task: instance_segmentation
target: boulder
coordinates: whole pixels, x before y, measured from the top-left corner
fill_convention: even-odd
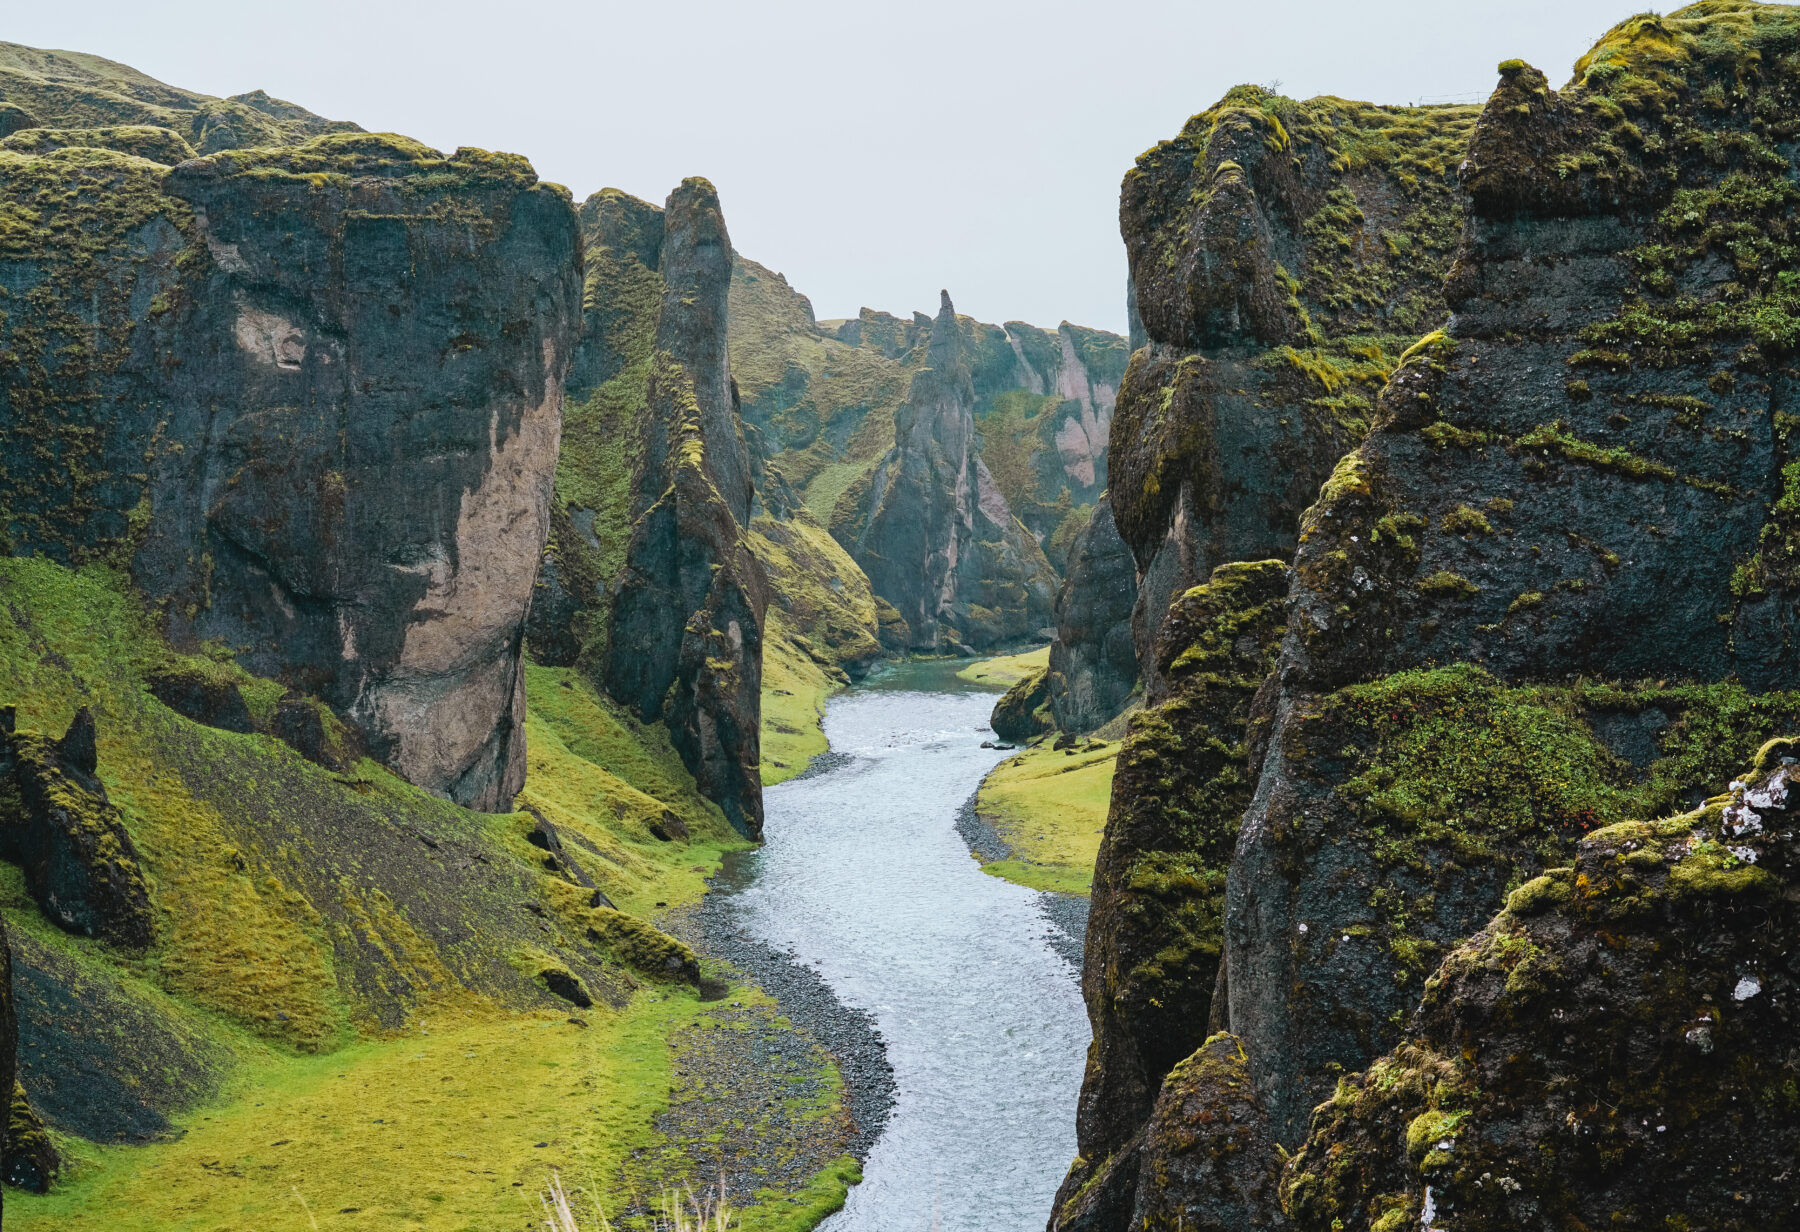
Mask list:
[[[61,1168],[61,1158],[41,1119],[33,1108],[22,1084],[15,1080],[9,1110],[3,1157],[0,1161],[0,1178],[8,1185],[39,1194],[47,1192],[54,1183]]]
[[[1048,708],[1048,669],[1041,669],[1014,683],[995,705],[990,720],[993,731],[1004,740],[1021,743],[1056,729]]]
[[[6,731],[0,738],[0,856],[21,866],[26,886],[46,916],[66,931],[141,950],[152,940],[153,920],[148,892],[135,847],[97,774],[96,728],[89,710],[79,709],[62,740],[23,730]]]

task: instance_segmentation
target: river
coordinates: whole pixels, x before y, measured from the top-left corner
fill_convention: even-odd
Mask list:
[[[982,873],[956,828],[958,810],[1005,752],[980,748],[995,695],[957,681],[949,664],[902,665],[831,700],[824,723],[834,755],[830,768],[766,791],[765,847],[750,860],[748,883],[732,900],[743,931],[817,971],[841,1001],[871,1013],[886,1044],[897,1087],[895,1106],[844,1209],[822,1225],[826,1232],[1014,1232],[1041,1227],[1075,1150],[1074,1115],[1089,1033],[1074,969],[1051,948],[1043,895]]]

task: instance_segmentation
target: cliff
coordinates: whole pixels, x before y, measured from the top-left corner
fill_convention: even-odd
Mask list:
[[[1048,696],[1057,727],[1072,734],[1090,731],[1118,715],[1131,697],[1140,677],[1131,621],[1137,594],[1135,561],[1116,529],[1109,502],[1103,493],[1092,516],[1073,541],[1055,607],[1055,637],[1050,649]]]
[[[767,580],[748,540],[754,494],[752,454],[745,440],[730,372],[727,326],[731,247],[716,192],[707,181],[684,180],[662,210],[612,189],[593,195],[580,209],[586,243],[583,339],[571,369],[568,421],[557,466],[551,541],[546,545],[530,628],[531,651],[542,663],[579,666],[645,722],[662,722],[700,788],[747,838],[760,836],[762,816],[759,729]]]
[[[972,377],[956,315],[946,292],[932,330],[926,366],[914,376],[906,402],[895,414],[895,444],[865,481],[845,493],[857,512],[834,523],[834,533],[850,538],[852,552],[876,591],[891,602],[911,629],[913,647],[930,650],[966,644],[982,649],[1031,635],[1049,621],[1055,578],[1035,538],[1016,518],[976,450]]]
[[[1290,556],[1300,519],[1337,459],[1367,431],[1374,398],[1403,350],[1447,315],[1441,287],[1458,234],[1460,217],[1454,175],[1476,109],[1463,107],[1389,108],[1331,98],[1295,102],[1253,86],[1240,86],[1138,160],[1121,188],[1120,221],[1129,259],[1135,316],[1146,333],[1120,386],[1109,498],[1119,533],[1136,558],[1141,587],[1132,624],[1150,698],[1157,696],[1154,641],[1168,602],[1223,562]]]
[[[1787,678],[1785,549],[1787,348],[1800,339],[1783,327],[1795,255],[1782,244],[1793,163],[1776,148],[1788,139],[1796,77],[1784,69],[1759,74],[1740,104],[1718,107],[1711,90],[1800,32],[1790,8],[1714,4],[1623,24],[1579,63],[1576,80],[1556,95],[1535,70],[1510,61],[1474,133],[1462,172],[1472,206],[1447,293],[1455,312],[1448,334],[1423,341],[1387,388],[1371,438],[1342,462],[1304,522],[1269,759],[1232,873],[1232,1023],[1248,1047],[1282,1136],[1291,1141],[1337,1065],[1354,1070],[1395,1039],[1391,1015],[1411,1002],[1433,956],[1475,931],[1497,910],[1507,885],[1559,861],[1584,826],[1685,804],[1787,721]],[[1328,940],[1359,924],[1371,930],[1352,969]],[[1470,764],[1499,739],[1513,771],[1497,782]],[[1762,694],[1728,739],[1698,735]],[[1296,945],[1292,928],[1302,918],[1324,939]],[[1563,697],[1579,701],[1570,721],[1555,717]],[[1377,885],[1400,897],[1371,905]],[[1603,688],[1565,681],[1635,681]]]
[[[788,482],[809,512],[852,552],[869,513],[867,481],[895,446],[894,418],[908,400],[915,375],[929,365],[934,321],[918,313],[910,321],[866,308],[855,320],[819,322],[806,298],[781,276],[739,254],[733,278],[731,313],[733,371],[741,392],[745,420],[765,441],[770,466]],[[1000,327],[953,315],[975,434],[974,451],[1010,512],[1027,527],[1053,569],[1060,569],[1106,484],[1106,448],[1116,391],[1127,358],[1122,338],[1065,323],[1053,332],[1014,321]],[[1037,567],[1026,551],[1017,564],[1002,558],[1005,585],[1023,584]],[[1014,619],[1005,637],[1035,636],[1047,618],[1028,628]],[[910,645],[913,631],[891,621],[893,646]],[[878,600],[903,607],[912,600],[876,586]],[[922,563],[905,584],[914,591],[924,584]]]
[[[1723,984],[1768,968],[1728,922],[1784,874],[1783,856],[1728,840],[1754,831],[1737,810],[1781,807],[1761,743],[1800,723],[1800,696],[1786,691],[1793,601],[1787,522],[1795,251],[1788,243],[1800,23],[1787,8],[1722,0],[1623,22],[1582,59],[1562,92],[1514,60],[1453,163],[1466,196],[1459,241],[1442,283],[1448,322],[1380,362],[1388,372],[1361,444],[1337,461],[1297,525],[1284,640],[1249,709],[1244,763],[1254,784],[1226,873],[1219,979],[1204,997],[1168,980],[1163,1013],[1209,1016],[1240,1043],[1259,1130],[1205,1194],[1257,1192],[1287,1149],[1283,1209],[1238,1210],[1216,1227],[1287,1218],[1306,1228],[1649,1226],[1670,1217],[1704,1227],[1749,1227],[1793,1205],[1791,1183],[1734,1189],[1758,1208],[1750,1216],[1702,1176],[1785,1177],[1784,1138],[1763,1130],[1748,1036],[1710,1068]],[[1212,196],[1241,206],[1215,218],[1172,212],[1133,251],[1174,253],[1172,265],[1133,263],[1148,350],[1191,345],[1189,371],[1210,371],[1209,338],[1277,335],[1296,315],[1258,263],[1283,240],[1247,208],[1271,193],[1219,162]],[[1193,510],[1194,473],[1163,468],[1222,422],[1173,382],[1168,410],[1135,421],[1128,373],[1118,417],[1147,448],[1113,455],[1114,510],[1133,551]],[[1102,1153],[1157,1141],[1172,1130],[1145,1089],[1091,1070],[1083,1098],[1100,1097],[1106,1135],[1087,1130],[1072,1178],[1118,1176]],[[1129,917],[1095,902],[1088,969],[1126,959]],[[1158,798],[1123,773],[1106,842],[1152,855],[1125,826]],[[1193,269],[1230,268],[1230,279],[1157,282],[1207,230],[1225,237]],[[1158,696],[1179,696],[1170,652],[1190,635],[1178,603],[1161,623]],[[1697,814],[1679,815],[1753,759],[1759,776]],[[1643,963],[1695,980],[1677,1011]],[[1241,486],[1215,512],[1214,529],[1267,498]],[[1186,1149],[1219,1160],[1232,1144],[1215,1125]],[[1119,1195],[1105,1213],[1075,1227],[1123,1227],[1133,1208]],[[1162,783],[1189,761],[1152,752],[1143,775]],[[1123,1024],[1138,1057],[1157,1034]],[[1127,183],[1125,215],[1153,197]],[[1180,853],[1207,869],[1206,847],[1188,841]],[[1739,1153],[1727,1167],[1708,1153],[1723,1140]],[[1212,729],[1188,719],[1180,747]],[[1091,1013],[1118,1015],[1090,991]]]
[[[0,502],[12,551],[127,564],[138,587],[163,604],[167,635],[178,645],[229,644],[248,668],[324,698],[353,723],[369,749],[412,781],[474,807],[504,811],[523,780],[521,640],[559,432],[563,374],[576,337],[578,239],[565,195],[539,183],[524,160],[467,149],[448,157],[403,138],[341,133],[278,149],[229,151],[167,167],[63,129],[54,149],[4,149],[8,312],[0,337],[10,361],[0,378],[0,426],[24,447],[0,459]]]

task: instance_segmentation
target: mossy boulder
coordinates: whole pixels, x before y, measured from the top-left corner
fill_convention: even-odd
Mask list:
[[[1056,725],[1048,707],[1049,697],[1048,668],[1035,671],[1014,683],[996,704],[991,714],[990,725],[997,736],[1004,740],[1021,743],[1054,730]]]
[[[199,723],[229,731],[248,732],[255,730],[254,720],[233,673],[222,665],[191,658],[174,658],[147,673],[146,682],[152,695],[169,708]]]
[[[61,1168],[61,1158],[41,1119],[32,1106],[23,1085],[14,1080],[4,1144],[4,1156],[0,1163],[0,1177],[7,1185],[40,1194],[47,1192],[53,1185]]]
[[[1799,867],[1791,765],[1778,764],[1749,776],[1697,811],[1662,821],[1617,823],[1585,838],[1572,863],[1520,888],[1487,927],[1449,954],[1432,977],[1400,1043],[1320,1105],[1284,1180],[1284,1196],[1297,1228],[1326,1232],[1445,1225],[1477,1232],[1587,1227],[1749,1229],[1789,1225],[1800,1215],[1791,1164],[1799,1148],[1794,954],[1800,946]]]
[[[140,950],[151,943],[153,928],[150,899],[136,848],[97,774],[96,726],[89,710],[80,709],[62,739],[14,729],[10,707],[0,722],[0,854],[23,867],[26,885],[47,917],[67,931]]]
[[[1164,1080],[1141,1139],[1138,1183],[1129,1228],[1146,1232],[1259,1232],[1289,1227],[1277,1200],[1282,1163],[1251,1082],[1246,1055],[1240,1041],[1227,1034],[1217,1034],[1176,1065]]]

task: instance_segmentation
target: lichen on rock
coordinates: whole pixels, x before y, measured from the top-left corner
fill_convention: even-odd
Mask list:
[[[1789,889],[1797,868],[1789,794],[1789,741],[1702,809],[1662,821],[1616,823],[1584,838],[1572,862],[1518,888],[1488,926],[1448,955],[1431,980],[1401,1042],[1320,1105],[1282,1186],[1297,1228],[1357,1232],[1417,1225],[1428,1206],[1444,1226],[1483,1230],[1615,1226],[1744,1229],[1784,1225],[1800,1212],[1790,1170],[1797,1145],[1791,995],[1796,918]]]

